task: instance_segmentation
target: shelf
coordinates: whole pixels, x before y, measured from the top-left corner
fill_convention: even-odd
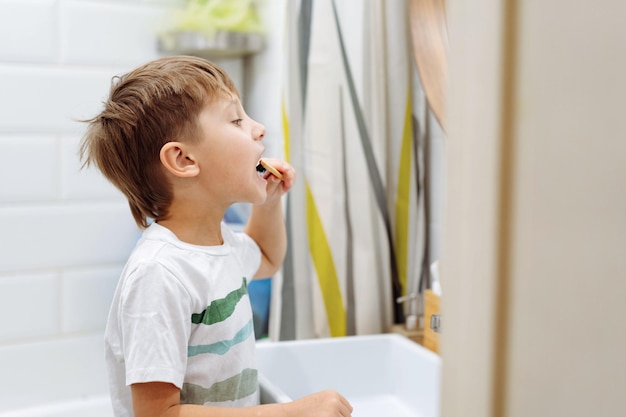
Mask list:
[[[236,58],[256,53],[262,50],[265,46],[264,35],[259,33],[250,33],[226,31],[218,31],[212,36],[200,32],[192,31],[174,31],[161,34],[158,39],[158,48],[160,52],[170,55],[190,55],[199,56],[205,58]]]

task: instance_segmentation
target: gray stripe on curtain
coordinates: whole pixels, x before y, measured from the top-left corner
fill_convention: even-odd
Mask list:
[[[282,269],[283,273],[282,277],[283,279],[281,291],[281,314],[279,334],[279,340],[294,340],[296,337],[295,297],[294,278],[293,252],[290,244],[288,244],[285,258]],[[292,242],[290,199],[287,195],[286,206],[286,229],[288,242]]]
[[[298,37],[299,53],[300,82],[302,95],[302,109],[303,115],[306,105],[308,78],[308,59],[310,51],[311,24],[312,16],[312,6],[313,0],[302,0],[298,16],[298,21],[299,35]]]
[[[346,141],[344,119],[342,90],[340,86],[339,91],[339,101],[341,128],[342,160],[342,168],[344,192],[344,204],[345,210],[344,214],[346,226],[346,319],[346,331],[347,335],[356,335],[355,301],[354,286],[353,244],[352,221],[350,213],[350,207],[348,191],[347,158]]]
[[[399,280],[395,250],[389,212],[387,206],[385,198],[385,191],[377,164],[375,159],[371,142],[362,111],[359,104],[355,86],[344,43],[335,0],[332,3],[341,52],[353,109],[360,136],[363,151],[368,167],[369,176],[380,212],[384,222],[390,255],[391,282],[393,298],[392,302],[394,314],[394,323],[402,323],[404,320],[404,313],[401,305],[396,302],[396,299],[401,296],[401,286]]]
[[[279,340],[292,340],[296,339],[296,313],[295,302],[294,265],[293,252],[289,243],[283,267],[283,280],[281,294],[281,314],[280,321]],[[308,59],[310,48],[310,35],[312,11],[312,0],[302,0],[298,14],[298,40],[300,80],[302,102],[301,104],[303,115],[305,106],[308,74]],[[291,227],[291,199],[290,194],[287,194],[286,201],[286,214],[287,236],[288,242],[292,242],[293,233]]]

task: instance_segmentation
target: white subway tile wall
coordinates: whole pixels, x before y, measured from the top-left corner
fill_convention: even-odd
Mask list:
[[[85,65],[123,65],[146,61],[154,57],[157,53],[157,44],[155,40],[155,33],[164,29],[163,8],[143,3],[123,2],[106,2],[95,8],[91,2],[79,1],[67,1],[67,7],[62,7],[60,11],[61,28],[61,60],[62,64]]]
[[[56,335],[60,332],[60,276],[56,271],[36,273],[24,273],[1,277],[0,292],[0,317],[2,317],[2,332],[5,340],[49,337]]]
[[[3,374],[0,378],[0,413],[3,417],[16,416],[47,416],[51,404],[58,404],[63,402],[107,395],[107,384],[102,345],[104,344],[102,334],[91,334],[91,335],[57,339],[35,343],[14,344],[3,346],[0,356],[0,368]],[[21,412],[4,411],[26,408],[36,407],[44,409],[37,413],[25,411]],[[29,364],[20,372],[11,372],[19,364]],[[95,414],[83,414],[84,417],[91,417]],[[7,369],[11,373],[5,376]],[[66,417],[67,413],[59,415]]]
[[[58,1],[52,0],[31,1],[27,0],[2,0],[0,4],[0,61],[38,63],[58,63],[59,55],[58,26]]]
[[[130,66],[108,67],[37,64],[10,64],[0,61],[0,93],[2,97],[0,119],[0,134],[6,132],[20,132],[56,134],[71,132],[78,133],[82,132],[85,126],[77,121],[96,114],[107,95],[112,77],[130,68]]]
[[[110,267],[65,269],[61,275],[60,298],[61,302],[60,309],[60,314],[61,331],[65,334],[100,331],[106,326],[106,315],[100,314],[90,314],[91,311],[103,312],[108,311],[111,301],[111,297],[115,289],[121,270],[121,266]]]
[[[97,115],[108,92],[112,77],[159,56],[156,45],[157,33],[163,29],[172,8],[183,3],[178,0],[0,0],[0,413],[18,407],[79,396],[106,393],[106,381],[103,371],[101,339],[114,289],[121,270],[140,233],[133,220],[124,197],[93,168],[81,169],[77,147],[86,126],[78,120]],[[90,373],[97,378],[86,378]]]
[[[57,198],[59,182],[58,180],[59,162],[55,156],[57,152],[57,142],[55,136],[17,134],[0,136],[0,157],[3,161],[0,165],[0,203],[23,202],[51,201]]]

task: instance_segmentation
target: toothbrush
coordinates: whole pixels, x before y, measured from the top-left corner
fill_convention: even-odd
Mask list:
[[[262,174],[265,174],[266,171],[268,171],[272,174],[278,178],[282,180],[283,179],[283,175],[274,167],[262,158],[256,168],[256,170]]]

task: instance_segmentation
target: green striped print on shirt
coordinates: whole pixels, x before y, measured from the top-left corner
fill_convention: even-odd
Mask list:
[[[225,298],[213,300],[205,310],[200,313],[196,313],[192,314],[191,320],[193,324],[200,324],[211,325],[223,321],[232,315],[236,306],[243,296],[247,294],[247,282],[245,277],[243,277],[241,288],[231,291]]]
[[[188,346],[188,357],[190,357],[202,354],[209,353],[223,355],[233,346],[246,340],[253,332],[254,327],[253,324],[253,319],[250,319],[248,323],[237,332],[231,340],[222,340],[211,344],[191,346]]]
[[[258,384],[257,379],[257,370],[253,369],[244,369],[241,373],[225,380],[214,383],[211,387],[205,388],[196,384],[184,383],[181,391],[180,404],[204,404],[214,402],[234,401],[248,396],[256,392]]]

